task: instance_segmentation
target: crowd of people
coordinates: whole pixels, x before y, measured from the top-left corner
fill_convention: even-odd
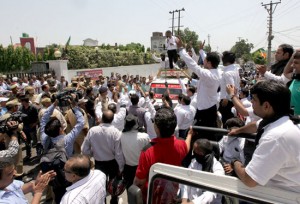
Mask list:
[[[24,194],[34,192],[32,203],[39,203],[43,192],[47,189],[46,199],[52,199],[57,203],[106,203],[107,192],[111,193],[111,203],[118,203],[118,194],[111,192],[112,181],[124,178],[127,191],[133,183],[141,189],[144,201],[151,196],[154,203],[224,203],[227,199],[214,192],[203,191],[190,186],[174,184],[162,179],[154,183],[156,190],[154,195],[147,194],[149,172],[152,165],[158,162],[219,174],[238,177],[245,185],[252,187],[258,185],[275,187],[300,193],[300,139],[300,128],[296,125],[300,110],[299,78],[300,70],[300,52],[285,44],[279,46],[275,55],[277,61],[268,72],[266,65],[257,65],[257,77],[253,78],[248,73],[240,73],[235,64],[235,55],[230,51],[223,52],[221,58],[216,52],[204,53],[201,43],[199,56],[189,47],[185,47],[181,40],[167,33],[166,45],[171,42],[169,68],[173,69],[173,62],[178,57],[185,62],[187,69],[193,73],[189,85],[184,84],[178,76],[182,91],[176,103],[170,99],[168,89],[162,98],[162,104],[158,104],[150,87],[154,76],[123,75],[112,73],[110,77],[100,75],[98,79],[92,79],[87,76],[75,76],[68,83],[63,75],[59,81],[52,74],[38,77],[34,76],[8,79],[6,76],[0,75],[1,128],[0,175],[0,191],[1,203],[27,203]],[[21,181],[13,178],[23,178],[23,162],[29,162],[32,158],[32,148],[36,149],[41,171],[36,179],[25,184]],[[194,131],[192,125],[198,126],[226,128],[230,132],[217,142],[218,152],[214,147],[216,138],[207,133]],[[257,133],[255,138],[249,139],[238,137],[239,133]],[[26,156],[22,158],[22,142],[26,148]],[[217,68],[222,60],[224,68],[222,72]],[[160,62],[165,62],[168,58],[162,54]]]

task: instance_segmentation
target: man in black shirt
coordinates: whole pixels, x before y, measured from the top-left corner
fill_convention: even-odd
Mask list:
[[[20,108],[20,111],[25,114],[28,115],[24,118],[23,119],[23,131],[26,135],[27,139],[25,145],[26,143],[26,156],[24,159],[24,161],[29,161],[31,157],[31,143],[33,140],[33,145],[36,145],[37,141],[37,136],[36,134],[37,130],[36,128],[38,124],[38,111],[36,107],[29,103],[29,99],[28,96],[22,96],[20,100],[22,105]]]
[[[279,46],[275,54],[275,57],[276,63],[271,66],[271,73],[272,73],[279,76],[282,74],[285,67],[287,63],[292,55],[294,51],[293,47],[291,45],[285,44],[283,44]]]

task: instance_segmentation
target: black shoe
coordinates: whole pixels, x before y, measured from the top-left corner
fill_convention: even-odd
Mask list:
[[[23,160],[23,162],[27,162],[31,160],[31,155],[27,156],[25,156]]]
[[[39,142],[36,146],[36,148],[37,156],[41,156],[43,152],[43,147]]]

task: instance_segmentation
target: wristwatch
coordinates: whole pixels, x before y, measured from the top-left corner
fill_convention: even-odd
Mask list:
[[[230,95],[230,99],[232,100],[235,95],[233,94],[234,95]]]

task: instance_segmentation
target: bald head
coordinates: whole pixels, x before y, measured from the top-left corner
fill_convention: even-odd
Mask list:
[[[76,175],[82,178],[87,176],[88,175],[89,175],[91,167],[91,162],[89,157],[85,155],[78,154],[73,156],[67,161],[67,165],[71,166],[70,167],[70,171]]]
[[[109,124],[113,121],[114,117],[114,113],[110,110],[105,110],[107,111],[103,111],[102,118],[102,122],[105,123],[109,123]]]

